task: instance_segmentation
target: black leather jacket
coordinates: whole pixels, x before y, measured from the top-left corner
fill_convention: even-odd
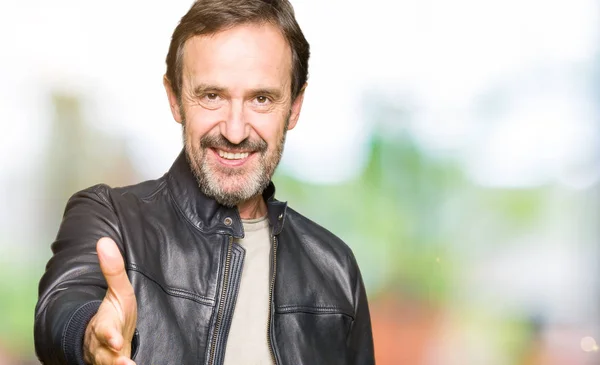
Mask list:
[[[244,233],[237,209],[222,206],[201,194],[183,152],[162,178],[128,187],[114,189],[104,185],[97,185],[76,194],[69,200],[57,238],[52,247],[53,255],[40,282],[35,318],[35,344],[38,357],[45,364],[82,364],[82,339],[87,324],[96,311],[108,288],[99,268],[95,247],[99,238],[109,236],[115,240],[125,259],[126,269],[138,300],[138,322],[133,344],[133,358],[138,365],[163,365],[222,364],[244,258],[244,249],[233,241],[233,237],[243,237]],[[264,331],[277,365],[356,364],[374,364],[374,358],[370,318],[366,295],[360,273],[351,250],[336,236],[275,199],[273,184],[264,192],[272,233],[270,316]]]

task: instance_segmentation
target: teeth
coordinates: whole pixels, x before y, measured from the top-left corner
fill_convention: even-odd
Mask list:
[[[248,152],[242,153],[231,153],[220,150],[218,150],[218,153],[220,157],[231,160],[243,159],[249,156],[249,154]]]

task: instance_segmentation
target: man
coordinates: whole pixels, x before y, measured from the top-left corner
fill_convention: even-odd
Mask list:
[[[44,364],[295,364],[373,364],[374,360],[369,310],[361,276],[351,250],[337,237],[275,199],[271,178],[282,154],[286,131],[294,128],[300,115],[307,78],[309,47],[295,19],[291,5],[285,0],[199,0],[194,4],[174,31],[168,55],[164,84],[174,119],[183,125],[184,150],[163,178],[119,189],[100,184],[75,194],[68,202],[47,269],[40,283],[40,297],[36,307],[35,340],[37,355]]]

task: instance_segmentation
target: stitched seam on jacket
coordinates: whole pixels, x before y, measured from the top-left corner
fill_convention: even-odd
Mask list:
[[[190,225],[197,230],[202,233],[206,233],[201,225],[194,224],[188,217],[180,206],[176,199],[174,197],[172,192],[170,188],[167,188],[167,190],[169,197],[176,209],[184,219]]]
[[[152,199],[155,196],[163,190],[166,185],[166,180],[162,180],[164,181],[161,181],[156,189],[148,194],[148,195],[141,197],[139,197],[140,200],[145,201]],[[123,194],[127,194],[125,193],[131,194],[130,192],[126,192]]]
[[[118,216],[116,211],[113,206],[113,204],[109,201],[107,197],[100,193],[99,190],[102,185],[97,185],[94,190],[93,192],[105,203],[107,208],[114,213],[114,214],[117,219],[117,228],[116,233],[118,234],[119,238],[120,241],[123,242],[121,221]]]
[[[156,284],[159,288],[169,295],[186,299],[191,300],[200,304],[214,306],[214,299],[206,297],[187,291],[181,289],[166,287],[162,285],[155,279],[138,268],[138,266],[134,264],[130,264],[126,267],[131,270],[139,273]]]
[[[354,316],[347,311],[339,307],[331,306],[310,306],[288,305],[284,305],[276,307],[276,313],[284,314],[291,313],[299,312],[303,313],[324,314],[341,314],[349,317],[354,321]]]
[[[99,192],[100,188],[104,185],[96,185],[93,190],[94,194],[100,198],[106,205],[108,208],[116,214],[116,213],[112,205],[104,195]]]

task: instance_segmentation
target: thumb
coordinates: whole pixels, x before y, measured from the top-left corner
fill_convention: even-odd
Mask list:
[[[126,274],[124,262],[123,258],[115,242],[111,238],[103,237],[97,243],[97,252],[101,270],[107,282],[110,291],[116,294],[122,299],[134,295],[133,289]]]

